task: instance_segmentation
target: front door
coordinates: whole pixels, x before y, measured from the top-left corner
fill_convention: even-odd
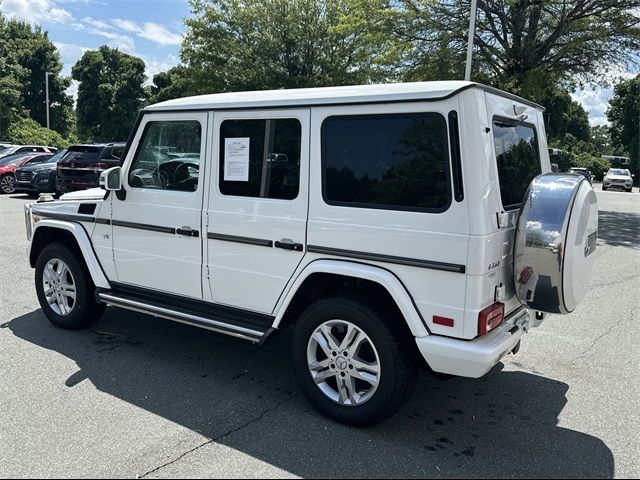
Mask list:
[[[209,280],[214,302],[264,313],[271,313],[280,295],[302,259],[305,249],[308,200],[309,144],[309,109],[247,112],[222,112],[214,114],[213,139],[213,162],[207,207],[208,229],[207,255]]]
[[[207,113],[147,114],[143,119],[123,167],[123,184],[126,196],[110,195],[112,206],[112,227],[115,264],[119,281],[125,284],[202,299],[202,255],[201,216],[204,185]]]

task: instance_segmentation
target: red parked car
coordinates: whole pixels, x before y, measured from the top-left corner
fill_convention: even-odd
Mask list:
[[[15,192],[16,185],[15,174],[15,170],[19,167],[29,163],[43,162],[53,155],[53,153],[43,153],[39,152],[37,153],[21,154],[11,155],[0,159],[0,193],[5,194],[11,194]]]

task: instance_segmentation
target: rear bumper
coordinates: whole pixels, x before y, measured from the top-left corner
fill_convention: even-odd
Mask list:
[[[65,176],[58,174],[55,183],[58,190],[65,191],[78,190],[99,187],[100,172],[96,174],[86,174],[77,177]]]
[[[431,369],[436,372],[465,377],[476,378],[483,376],[508,353],[513,350],[524,334],[528,331],[532,322],[532,314],[523,307],[507,317],[501,326],[484,336],[469,341],[434,335],[416,338],[416,342],[421,353]]]

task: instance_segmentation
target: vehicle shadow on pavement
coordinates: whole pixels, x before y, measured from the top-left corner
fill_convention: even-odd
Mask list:
[[[628,247],[636,249],[640,249],[640,215],[632,212],[599,211],[598,237],[600,241],[607,245]]]
[[[481,379],[438,380],[422,372],[414,395],[396,416],[370,429],[354,429],[331,422],[314,411],[300,394],[294,378],[289,353],[291,331],[285,331],[261,347],[229,337],[110,307],[102,320],[90,330],[70,332],[51,327],[40,310],[21,316],[1,326],[23,340],[66,356],[77,364],[79,371],[69,378],[59,378],[69,389],[88,379],[97,389],[206,436],[213,441],[174,463],[169,462],[162,474],[184,476],[197,467],[198,475],[248,475],[245,470],[231,471],[211,460],[220,456],[209,449],[230,448],[301,477],[540,477],[611,478],[615,472],[612,452],[599,438],[557,426],[558,418],[567,401],[568,384],[530,373],[501,371],[500,366]]]

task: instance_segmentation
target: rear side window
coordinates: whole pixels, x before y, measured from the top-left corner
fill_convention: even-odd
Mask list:
[[[298,196],[300,176],[301,138],[301,122],[296,119],[261,119],[257,120],[224,120],[220,128],[220,157],[221,161],[219,183],[220,192],[224,195],[292,200]]]
[[[536,132],[533,126],[527,124],[498,120],[493,121],[493,131],[502,202],[504,209],[514,209],[520,206],[529,185],[534,178],[541,173],[541,166]]]
[[[323,123],[323,146],[322,151],[323,173],[323,196],[328,204],[354,207],[439,212],[446,210],[451,202],[447,125],[444,117],[436,113],[369,115],[342,117],[330,117]]]

